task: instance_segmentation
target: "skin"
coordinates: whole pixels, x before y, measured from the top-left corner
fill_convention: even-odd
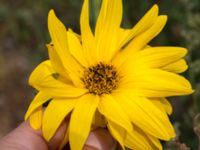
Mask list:
[[[19,125],[19,126],[4,137],[0,140],[0,149],[5,150],[57,150],[64,136],[65,131],[68,124],[67,122],[62,124],[52,139],[48,142],[45,141],[42,136],[41,131],[36,131],[31,128],[28,122],[23,122],[23,123]],[[116,147],[116,143],[115,141],[106,129],[97,129],[93,131],[92,131],[88,137],[88,138],[84,146],[83,150],[114,150]],[[68,148],[64,148],[64,150],[70,149]]]

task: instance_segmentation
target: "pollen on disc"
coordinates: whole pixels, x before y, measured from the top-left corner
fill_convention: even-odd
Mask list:
[[[85,86],[89,91],[89,92],[94,94],[97,95],[107,94],[111,93],[115,88],[116,90],[119,80],[119,76],[115,67],[111,65],[100,62],[97,65],[87,68],[84,72],[82,80],[83,81]]]

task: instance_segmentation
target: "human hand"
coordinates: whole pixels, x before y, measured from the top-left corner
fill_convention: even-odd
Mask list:
[[[48,142],[47,142],[42,138],[42,134],[41,131],[36,131],[31,128],[28,122],[23,122],[23,123],[7,135],[1,139],[0,140],[0,149],[3,150],[57,150],[64,136],[64,135],[67,125],[66,123],[63,123],[53,138]],[[84,150],[114,150],[116,146],[116,143],[112,137],[107,130],[103,129],[97,129],[93,131],[92,131],[89,136],[87,140],[83,149]],[[66,147],[65,147],[64,149],[70,149]]]

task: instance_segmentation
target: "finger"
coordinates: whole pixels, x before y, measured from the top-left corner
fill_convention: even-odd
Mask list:
[[[65,119],[62,123],[58,129],[56,133],[53,137],[48,143],[49,150],[57,150],[63,139],[65,135],[66,131],[68,127],[69,121],[68,119]]]
[[[42,137],[41,131],[36,131],[30,127],[29,123],[28,122],[24,122],[17,128],[10,133],[1,140],[0,141],[0,145],[2,149],[7,150],[28,150],[26,149],[35,150],[56,150],[59,146],[64,136],[69,121],[67,120],[68,121],[64,121],[52,139],[47,143]],[[115,148],[116,147],[116,143],[112,137],[106,129],[97,129],[93,131],[92,131],[89,136],[83,149],[86,150],[111,150]]]
[[[98,129],[97,129],[91,132],[89,136],[83,149],[84,150],[113,150],[115,149],[117,144],[116,142],[110,134],[106,129],[102,129],[100,128]]]
[[[117,144],[117,143],[106,129],[98,128],[90,133],[86,142],[84,146],[83,150],[114,150],[116,148]],[[69,117],[67,117],[63,122],[59,128],[56,133],[53,137],[48,143],[49,150],[57,150],[63,139],[65,134],[68,127],[69,121]],[[65,147],[65,149],[70,149],[66,147]]]
[[[117,143],[106,129],[98,128],[90,133],[86,142],[84,146],[83,150],[114,150],[116,147]],[[54,150],[58,149],[58,148],[62,141],[66,132],[66,130],[68,126],[69,122],[69,118],[67,118],[61,125],[52,139],[48,142],[49,150]],[[65,147],[65,149],[69,149],[69,147]]]
[[[28,122],[23,122],[21,125],[4,137],[0,140],[0,143],[1,149],[6,150],[28,150],[26,149],[33,150],[48,150],[48,148],[45,141],[44,140],[40,135],[41,134],[40,131],[36,131],[31,128]]]

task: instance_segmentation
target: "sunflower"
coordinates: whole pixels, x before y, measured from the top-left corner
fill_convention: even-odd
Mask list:
[[[70,29],[66,29],[62,23],[56,16],[53,10],[50,10],[48,17],[48,27],[51,38],[51,42],[47,45],[48,49],[49,59],[38,65],[31,75],[29,80],[29,84],[39,91],[30,105],[25,117],[26,121],[29,117],[31,126],[35,129],[42,129],[44,138],[48,141],[52,138],[59,126],[66,116],[70,115],[70,120],[69,125],[62,143],[60,149],[69,141],[72,150],[81,150],[88,136],[89,132],[95,128],[102,127],[108,129],[112,136],[116,139],[123,149],[126,147],[136,150],[148,150],[163,149],[160,140],[169,140],[175,136],[175,132],[172,125],[169,120],[168,115],[172,114],[172,107],[165,97],[191,94],[193,91],[189,82],[178,73],[184,72],[187,68],[187,64],[183,58],[187,52],[186,48],[178,47],[153,47],[148,44],[154,37],[158,35],[165,25],[168,17],[164,15],[158,15],[158,6],[154,5],[138,23],[132,29],[124,29],[120,27],[122,18],[122,0],[102,0],[100,12],[96,24],[95,31],[92,33],[89,23],[89,4],[88,0],[84,0],[80,20],[81,35],[75,33]],[[48,106],[44,109],[43,107],[48,101]]]

